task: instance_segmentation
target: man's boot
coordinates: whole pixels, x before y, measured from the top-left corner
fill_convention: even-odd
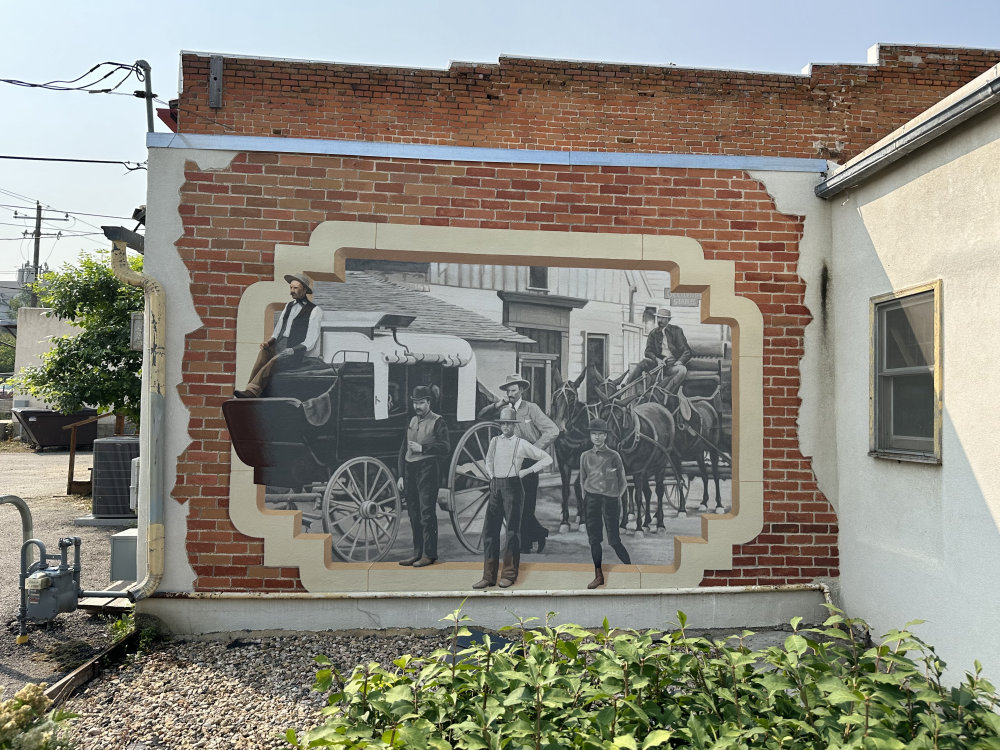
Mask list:
[[[479,590],[487,588],[496,585],[498,566],[497,561],[485,562],[483,576],[481,580],[473,584],[473,588]]]
[[[605,581],[602,570],[601,566],[595,566],[595,578],[588,584],[587,588],[592,590],[604,585]]]

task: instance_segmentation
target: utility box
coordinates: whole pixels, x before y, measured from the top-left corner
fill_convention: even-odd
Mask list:
[[[137,581],[137,547],[138,531],[135,527],[114,534],[111,538],[111,560],[110,581]]]
[[[132,460],[138,456],[140,448],[138,436],[116,436],[105,438],[99,438],[94,441],[93,470],[92,512],[95,517],[102,518],[135,517],[130,505],[130,488],[132,473]]]

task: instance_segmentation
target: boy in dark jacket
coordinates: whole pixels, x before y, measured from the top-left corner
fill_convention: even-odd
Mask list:
[[[596,419],[589,424],[590,437],[594,447],[581,455],[579,479],[585,496],[585,515],[588,538],[595,570],[595,579],[588,585],[588,589],[594,589],[605,584],[602,568],[602,522],[607,531],[608,541],[623,563],[631,564],[630,556],[621,541],[619,530],[620,499],[627,489],[627,481],[623,463],[619,454],[606,446],[608,426],[604,420]]]

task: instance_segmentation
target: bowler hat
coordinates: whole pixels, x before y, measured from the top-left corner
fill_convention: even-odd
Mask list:
[[[608,423],[604,419],[596,418],[590,421],[588,430],[591,432],[602,432],[607,433],[610,431]]]
[[[509,386],[518,385],[522,387],[522,389],[526,389],[530,388],[530,382],[516,373],[511,375],[506,376],[505,381],[499,386],[500,390],[506,390]]]
[[[313,292],[311,278],[303,272],[299,272],[295,274],[286,274],[283,279],[289,284],[295,281],[299,281],[304,286],[307,293],[310,294]]]
[[[429,401],[433,399],[433,392],[430,387],[421,385],[414,388],[410,397],[412,401],[421,400],[427,400]]]
[[[672,318],[672,313],[670,309],[665,307],[661,307],[656,310],[656,318]]]
[[[499,419],[499,423],[515,423],[519,421],[516,415],[516,410],[512,407],[507,407],[501,408]]]

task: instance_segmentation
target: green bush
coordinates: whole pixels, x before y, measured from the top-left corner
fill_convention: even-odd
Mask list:
[[[375,662],[357,667],[345,682],[324,656],[314,687],[329,694],[326,723],[299,736],[289,729],[286,738],[292,747],[497,749],[508,748],[611,750],[618,748],[914,748],[1000,748],[1000,721],[997,692],[980,674],[980,665],[957,687],[942,684],[943,663],[929,646],[906,630],[892,631],[877,646],[858,635],[868,627],[834,609],[821,628],[801,628],[801,618],[795,618],[784,646],[752,651],[745,644],[749,631],[720,642],[687,635],[685,614],[678,612],[679,630],[668,633],[611,630],[607,624],[596,634],[572,624],[529,629],[521,621],[516,645],[497,649],[487,636],[467,649],[457,648],[468,618],[458,610],[446,618],[454,624],[450,649],[440,649],[425,661],[403,655],[388,670]]]
[[[53,750],[72,747],[64,736],[60,724],[75,715],[65,712],[55,711],[45,714],[52,702],[44,693],[45,684],[27,684],[13,698],[0,702],[0,750]],[[4,688],[0,687],[0,695]]]

